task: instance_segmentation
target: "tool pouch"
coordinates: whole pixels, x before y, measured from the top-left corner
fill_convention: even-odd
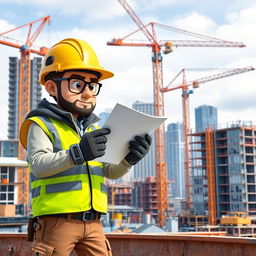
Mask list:
[[[33,241],[34,239],[35,232],[34,225],[35,221],[36,223],[36,218],[29,218],[27,232],[27,241]]]

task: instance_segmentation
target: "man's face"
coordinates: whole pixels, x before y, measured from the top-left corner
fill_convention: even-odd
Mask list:
[[[97,82],[98,80],[97,76],[93,74],[85,72],[75,71],[68,71],[64,73],[63,79],[68,78],[73,80],[67,81],[69,80],[64,80],[59,82],[57,97],[57,103],[60,107],[66,111],[71,112],[76,119],[80,116],[89,116],[93,111],[96,105],[96,97],[91,89],[86,85],[84,89],[81,93],[73,93],[79,88],[80,84],[75,81],[83,80],[87,82]]]

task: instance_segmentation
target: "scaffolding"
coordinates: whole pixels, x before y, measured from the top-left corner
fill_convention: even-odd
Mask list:
[[[209,224],[212,225],[216,225],[216,191],[215,174],[214,153],[214,134],[213,129],[209,128],[207,128],[205,132],[206,155],[206,167],[207,177],[208,183],[207,181],[208,187],[208,202],[209,220]]]

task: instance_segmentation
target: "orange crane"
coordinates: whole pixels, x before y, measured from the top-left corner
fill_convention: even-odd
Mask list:
[[[42,18],[14,28],[10,30],[0,33],[0,43],[9,46],[20,49],[19,81],[18,107],[18,127],[20,127],[31,107],[30,104],[30,53],[34,53],[43,56],[45,55],[48,49],[45,47],[37,47],[33,45],[40,33],[43,29],[45,25],[50,23],[50,16],[46,16]],[[18,191],[18,203],[27,205],[29,196],[29,177],[27,168],[20,168],[18,171],[18,182],[21,187]],[[5,36],[3,36],[9,33],[20,29],[25,27],[29,27],[25,43]],[[20,143],[18,143],[18,159],[26,160],[26,154]],[[33,33],[32,28],[34,24],[40,22],[40,23]]]
[[[187,82],[186,77],[185,71],[190,70],[196,70],[194,69],[182,69],[172,80],[168,85],[161,90],[163,93],[180,89],[182,90],[182,109],[183,121],[184,143],[184,163],[185,173],[186,195],[186,203],[189,203],[188,208],[191,203],[190,188],[190,146],[189,142],[190,126],[189,99],[189,95],[193,93],[193,90],[189,89],[192,87],[193,89],[198,88],[200,84],[227,77],[239,74],[246,72],[255,70],[251,65],[250,67],[240,68],[228,68],[223,72],[204,77]],[[209,153],[207,165],[208,190],[209,220],[209,225],[216,225],[216,206],[215,181],[214,168],[212,156],[214,154],[211,154],[213,147],[209,146],[206,150],[207,155]],[[171,86],[172,84],[182,73],[182,83],[178,85]],[[209,128],[206,133],[206,138],[210,142],[206,144],[209,145],[212,140],[207,138],[212,135]],[[197,71],[202,70],[213,70],[211,69],[196,69]]]
[[[111,41],[107,42],[107,45],[120,46],[134,46],[151,47],[152,51],[153,82],[154,106],[154,114],[157,116],[164,116],[164,99],[161,90],[163,87],[162,58],[162,54],[161,50],[163,46],[164,48],[163,54],[167,54],[173,51],[173,46],[178,47],[245,47],[244,43],[236,42],[232,42],[198,34],[164,25],[156,23],[150,23],[147,25],[144,24],[125,0],[118,0],[118,1],[139,28],[135,31],[122,38],[114,39]],[[168,213],[167,171],[165,137],[165,129],[163,124],[162,126],[156,130],[155,135],[156,157],[156,169],[158,212],[158,222],[160,226],[164,226],[165,221],[165,217]],[[204,40],[158,40],[156,34],[155,27],[161,28],[199,38]],[[139,31],[143,32],[147,40],[127,40],[128,37],[138,32]]]

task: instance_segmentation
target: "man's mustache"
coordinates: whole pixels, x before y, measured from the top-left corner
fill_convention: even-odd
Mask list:
[[[86,105],[82,108],[86,108],[87,109],[88,108],[89,109],[93,107],[93,103],[91,102],[85,102],[78,100],[76,100],[72,103],[76,106],[77,106],[77,102],[86,103]],[[88,106],[89,104],[89,108]]]

